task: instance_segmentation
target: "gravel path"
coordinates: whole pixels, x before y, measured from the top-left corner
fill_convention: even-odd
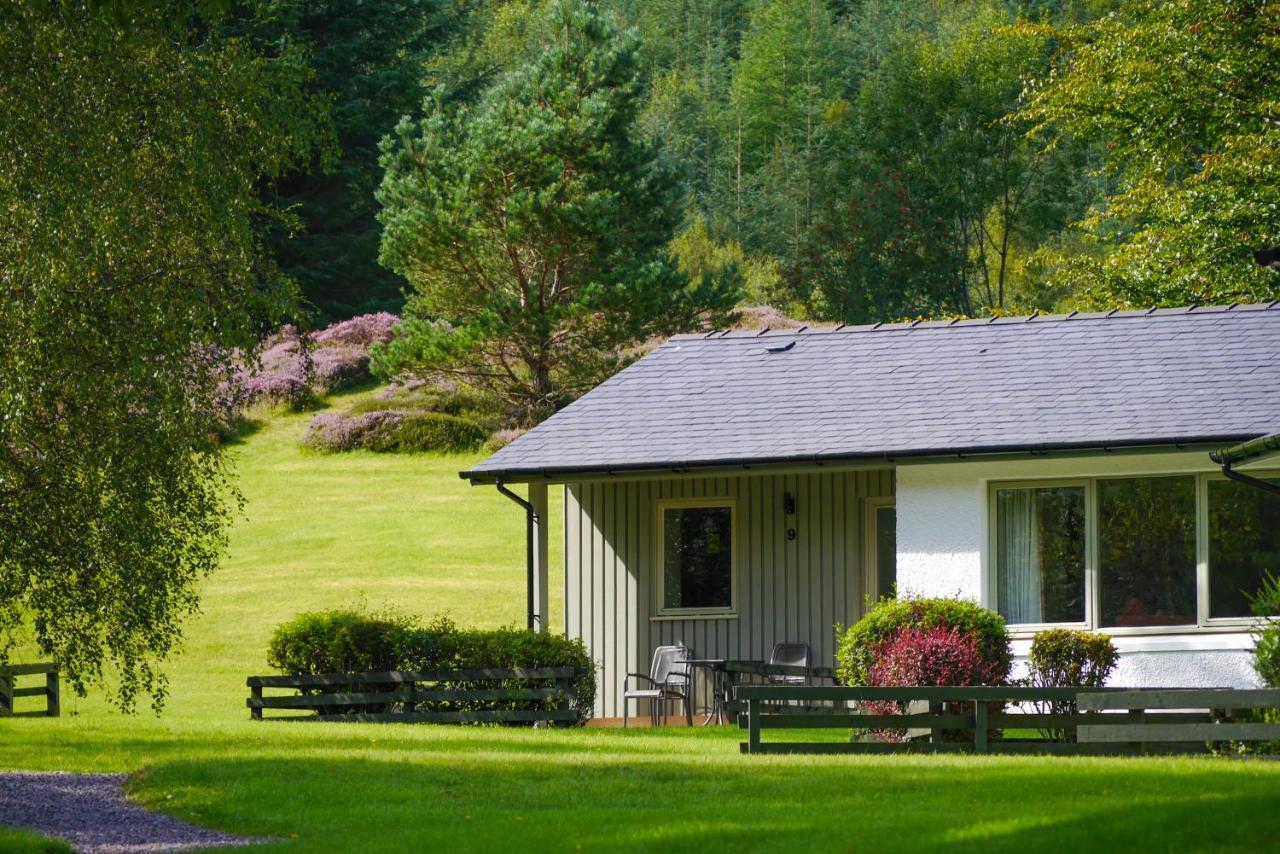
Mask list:
[[[251,844],[262,841],[197,827],[165,815],[148,811],[126,800],[123,793],[124,774],[91,774],[4,772],[0,774],[0,824],[29,830],[66,840],[76,851],[91,854],[136,854]]]

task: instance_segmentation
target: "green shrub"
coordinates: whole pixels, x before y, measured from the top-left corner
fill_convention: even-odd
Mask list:
[[[1119,660],[1119,655],[1110,637],[1104,634],[1065,629],[1050,629],[1035,633],[1029,655],[1027,684],[1037,687],[1080,687],[1097,688],[1104,687]],[[1046,701],[1032,704],[1039,713],[1060,715],[1074,714],[1077,710],[1076,703],[1071,701]],[[1073,743],[1076,739],[1076,727],[1051,727],[1041,730],[1041,734],[1050,740]]]
[[[290,675],[377,671],[434,671],[467,669],[577,667],[585,671],[576,684],[576,697],[573,707],[581,722],[592,714],[596,689],[594,668],[581,640],[518,629],[464,630],[442,616],[424,624],[410,618],[366,615],[356,611],[346,610],[303,614],[277,628],[271,640],[268,659],[273,666]],[[532,700],[496,704],[490,701],[419,703],[420,710],[533,709],[556,702]],[[460,687],[494,688],[493,680],[456,684]],[[385,707],[367,707],[360,711],[385,711]],[[510,683],[528,688],[528,679]],[[554,687],[554,681],[550,680],[535,687]]]
[[[1253,664],[1256,671],[1267,686],[1280,688],[1280,622],[1273,622],[1254,630],[1255,647]]]
[[[330,610],[301,614],[276,628],[269,642],[268,661],[270,665],[290,675],[387,671],[395,669],[398,636],[410,626],[404,618],[373,616],[352,610]]]
[[[370,432],[364,444],[370,450],[378,452],[439,452],[462,453],[474,451],[481,447],[488,437],[487,431],[480,425],[467,419],[440,413],[407,414],[396,422],[388,421],[381,427]]]
[[[1043,687],[1103,687],[1118,662],[1119,655],[1110,637],[1104,634],[1065,629],[1050,629],[1034,634],[1029,656],[1029,678],[1032,685]]]
[[[1007,677],[1012,659],[1007,629],[1002,617],[970,601],[944,598],[883,599],[873,606],[863,618],[848,628],[837,626],[836,675],[843,684],[855,686],[868,685],[878,651],[908,626],[924,632],[936,628],[950,628],[975,639],[978,651],[992,678],[1001,681]]]

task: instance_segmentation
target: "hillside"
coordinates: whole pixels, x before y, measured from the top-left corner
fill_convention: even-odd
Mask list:
[[[186,626],[186,648],[166,668],[172,682],[166,717],[236,718],[244,714],[244,677],[266,671],[265,647],[274,626],[301,611],[363,604],[372,611],[388,607],[425,616],[446,613],[460,624],[481,626],[524,625],[524,519],[518,507],[492,489],[472,488],[456,475],[480,456],[376,454],[364,451],[327,455],[303,449],[298,442],[314,412],[268,416],[233,451],[245,504],[244,516],[235,524],[224,566],[203,584],[201,613]],[[111,714],[96,693],[83,701],[68,695],[63,706],[68,713]],[[339,410],[375,393],[367,390],[331,396],[329,406]],[[552,626],[560,623],[562,587],[558,579],[552,579]],[[553,567],[562,543],[552,536]],[[561,508],[553,504],[553,528]]]

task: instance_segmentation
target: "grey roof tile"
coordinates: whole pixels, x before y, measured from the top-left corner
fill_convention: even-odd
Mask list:
[[[1280,430],[1280,302],[1269,305],[1095,313],[796,330],[677,336],[463,475],[483,479],[560,473],[842,457],[854,458],[1095,445],[1129,445],[1247,438]],[[767,350],[792,340],[796,344],[782,353]]]

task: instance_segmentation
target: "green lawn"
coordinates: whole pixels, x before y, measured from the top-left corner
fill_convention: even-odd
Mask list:
[[[471,458],[310,454],[296,446],[308,416],[273,418],[238,447],[247,514],[234,531],[227,565],[204,588],[204,612],[189,626],[187,648],[169,667],[173,686],[166,714],[120,717],[98,697],[65,700],[63,718],[11,720],[0,724],[0,769],[133,771],[131,792],[140,802],[221,829],[287,840],[284,850],[676,849],[960,850],[1261,850],[1280,845],[1280,764],[1206,759],[1039,759],[996,757],[741,757],[735,731],[521,730],[419,726],[252,723],[244,707],[244,677],[265,670],[264,647],[272,626],[301,610],[364,602],[427,615],[446,612],[463,624],[497,625],[523,622],[523,534],[520,510],[490,489],[472,489],[455,476]],[[42,851],[30,836],[0,833],[0,850]]]

